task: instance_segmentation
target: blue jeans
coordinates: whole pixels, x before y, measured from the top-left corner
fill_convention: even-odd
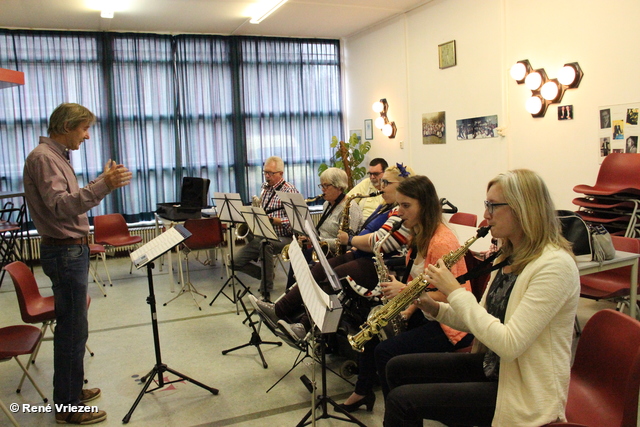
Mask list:
[[[54,338],[54,403],[59,404],[80,405],[79,397],[82,391],[84,376],[83,362],[85,351],[85,346],[88,336],[87,301],[88,272],[89,262],[89,248],[85,245],[51,246],[41,244],[41,263],[45,274],[51,279],[55,302],[56,322]]]

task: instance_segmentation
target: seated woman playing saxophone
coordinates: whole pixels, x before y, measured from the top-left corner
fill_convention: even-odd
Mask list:
[[[376,269],[371,254],[374,244],[388,233],[395,223],[400,221],[395,205],[395,184],[404,180],[415,172],[409,167],[399,164],[387,169],[383,176],[383,181],[390,185],[382,189],[385,204],[380,206],[366,221],[359,235],[351,237],[345,232],[341,244],[351,243],[362,250],[352,250],[342,255],[328,259],[329,263],[339,278],[350,276],[358,285],[373,289],[377,284],[377,278]],[[304,338],[310,327],[310,322],[305,312],[301,294],[297,286],[292,286],[288,292],[274,304],[256,300],[253,296],[249,296],[251,303],[258,313],[274,328],[279,328],[295,342]],[[392,238],[387,240],[383,249],[386,256],[396,253],[406,243],[408,236],[408,230],[403,227],[394,233]],[[320,284],[326,280],[326,274],[321,264],[317,264],[310,270],[316,282]]]
[[[387,366],[386,375],[391,390],[386,401],[384,426],[422,426],[424,419],[436,420],[448,425],[501,426],[539,426],[559,420],[564,421],[570,373],[573,327],[580,291],[578,270],[568,242],[563,238],[552,200],[542,178],[532,171],[522,169],[500,174],[488,183],[484,217],[491,227],[492,236],[501,240],[501,252],[490,284],[479,304],[472,294],[461,289],[453,274],[444,267],[442,259],[425,269],[426,279],[448,298],[448,303],[435,301],[428,293],[423,293],[414,303],[430,318],[475,335],[476,342],[471,353],[426,354],[404,355],[393,358]]]
[[[345,193],[348,186],[347,174],[344,170],[332,167],[324,170],[320,176],[320,182],[319,187],[322,191],[322,197],[325,201],[321,217],[317,223],[316,228],[320,242],[327,246],[329,253],[335,254],[337,249],[336,236],[340,227],[344,222],[344,211],[346,202]],[[349,207],[348,217],[346,223],[352,234],[359,231],[363,222],[362,210],[357,203],[351,203]],[[292,266],[288,275],[288,281],[286,287],[288,290],[295,282]],[[312,262],[312,256],[313,248],[303,251],[308,262]],[[304,244],[308,239],[305,237],[299,237],[299,243]]]
[[[386,185],[395,187],[398,214],[411,234],[410,249],[407,257],[408,281],[420,275],[427,266],[460,246],[453,232],[444,224],[441,204],[433,183],[425,176],[413,176],[399,183],[395,182]],[[375,399],[373,388],[377,381],[376,366],[374,362],[374,348],[384,345],[386,349],[383,354],[394,354],[453,351],[470,345],[473,337],[465,332],[460,332],[434,321],[426,320],[420,311],[411,304],[402,314],[405,319],[409,319],[408,330],[379,343],[377,336],[364,345],[364,349],[359,360],[359,374],[354,391],[341,406],[350,413],[365,404],[368,411],[372,410]],[[380,284],[387,301],[393,298],[407,285],[394,278]],[[451,266],[452,272],[456,277],[467,272],[464,259]],[[446,297],[440,292],[430,292],[431,296],[439,301],[446,301]],[[387,388],[383,369],[380,373],[380,381],[386,394]],[[470,282],[464,282],[465,289],[470,290]]]

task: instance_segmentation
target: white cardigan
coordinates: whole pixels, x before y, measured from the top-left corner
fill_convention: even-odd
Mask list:
[[[440,309],[436,320],[457,329],[473,333],[476,339],[473,352],[483,352],[486,345],[501,357],[496,407],[492,426],[538,426],[558,420],[566,421],[565,412],[570,374],[573,327],[579,298],[580,286],[578,269],[571,255],[563,250],[548,245],[539,258],[528,264],[518,276],[511,293],[506,311],[504,324],[485,311],[486,291],[479,305],[472,294],[461,288],[448,295],[449,304],[440,303]]]

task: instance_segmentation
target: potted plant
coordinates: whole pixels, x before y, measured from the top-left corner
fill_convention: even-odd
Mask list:
[[[330,164],[322,163],[318,169],[318,176],[329,167],[335,167],[345,170],[348,180],[348,188],[349,190],[359,181],[366,176],[367,170],[364,166],[360,166],[371,147],[370,141],[364,141],[353,132],[347,142],[341,141],[335,136],[332,137],[331,148],[336,149],[335,153],[330,160]]]

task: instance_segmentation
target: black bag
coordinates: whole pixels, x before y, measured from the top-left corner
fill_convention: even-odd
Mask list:
[[[600,262],[615,258],[615,251],[609,232],[601,225],[588,225],[577,213],[567,210],[558,210],[556,213],[561,223],[563,236],[572,244],[573,253],[577,256],[590,254],[592,260]]]

